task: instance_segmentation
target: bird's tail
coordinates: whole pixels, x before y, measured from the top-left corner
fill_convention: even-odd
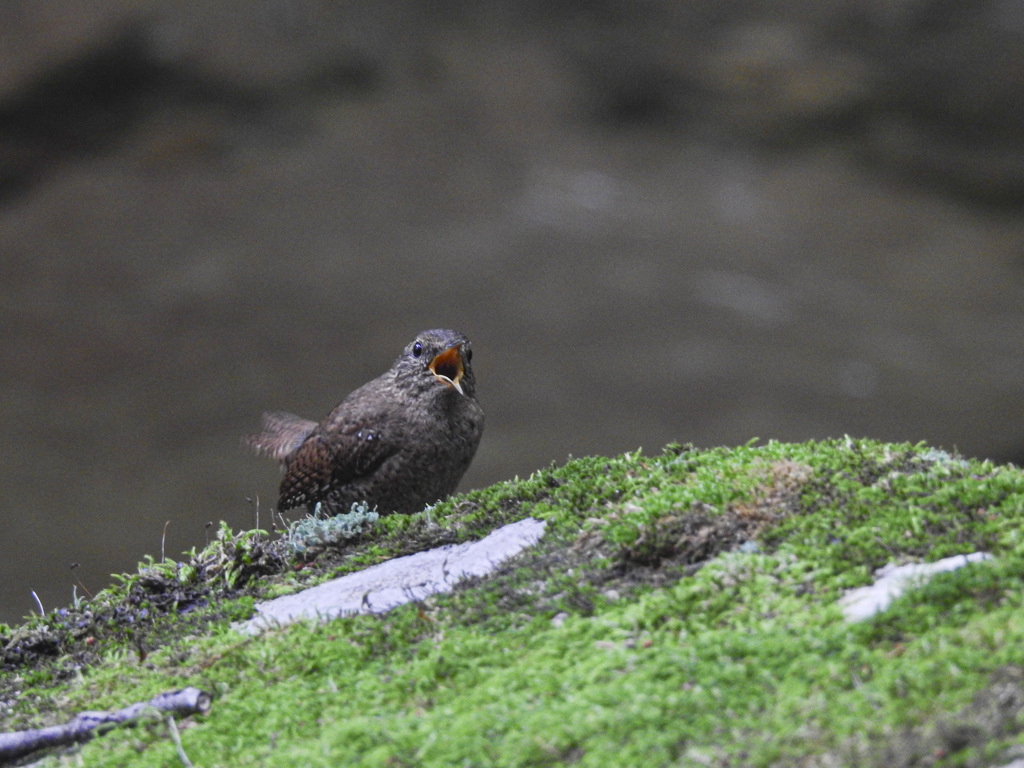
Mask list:
[[[273,412],[263,414],[261,432],[243,437],[243,444],[258,454],[267,456],[281,462],[287,461],[316,427],[317,423],[286,412]]]

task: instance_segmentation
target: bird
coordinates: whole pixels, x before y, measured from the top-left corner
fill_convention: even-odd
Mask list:
[[[476,453],[484,428],[484,412],[476,397],[476,382],[471,364],[473,353],[468,337],[454,330],[438,329],[420,332],[403,350],[388,371],[350,393],[324,420],[318,423],[286,412],[264,413],[260,432],[242,439],[251,450],[279,461],[284,467],[278,502],[278,512],[298,507],[313,511],[318,503],[332,515],[349,512],[353,504],[361,502],[383,514],[416,512],[454,492]]]

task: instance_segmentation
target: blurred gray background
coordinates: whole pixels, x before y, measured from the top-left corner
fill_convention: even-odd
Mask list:
[[[481,449],[462,487],[478,487],[579,455],[658,449],[672,439],[704,446],[849,435],[930,443],[976,456],[1020,461],[1024,435],[1024,0],[745,0],[372,3],[317,0],[127,0],[92,3],[36,0],[0,4],[0,621],[13,621],[35,609],[34,589],[48,610],[99,589],[146,554],[174,556],[207,540],[209,521],[250,528],[257,496],[266,528],[280,475],[272,462],[245,455],[238,442],[268,408],[320,418],[350,390],[386,369],[417,330],[448,325],[469,334],[488,423]]]

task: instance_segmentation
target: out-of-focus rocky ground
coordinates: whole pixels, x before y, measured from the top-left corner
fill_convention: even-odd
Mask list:
[[[351,389],[385,369],[416,330],[455,326],[471,336],[488,431],[464,486],[480,486],[577,455],[659,447],[672,439],[707,445],[852,434],[931,443],[1001,460],[1024,459],[1024,1],[771,2],[521,3],[419,4],[249,0],[73,3],[36,0],[0,7],[0,595],[0,621],[32,611],[34,589],[48,609],[70,600],[72,583],[94,591],[142,557],[203,545],[209,520],[250,527],[255,496],[266,528],[278,477],[273,465],[242,454],[237,439],[269,408],[320,417]]]

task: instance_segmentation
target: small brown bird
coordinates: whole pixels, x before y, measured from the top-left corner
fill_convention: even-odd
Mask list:
[[[365,502],[382,514],[415,512],[453,492],[471,462],[483,433],[484,413],[476,398],[471,345],[463,334],[450,330],[430,330],[421,333],[405,349],[387,372],[352,392],[319,424],[288,413],[264,413],[261,433],[245,437],[245,443],[257,452],[281,461],[286,471],[280,487],[279,511],[301,506],[312,509],[318,501],[332,514],[348,512],[353,502]]]

